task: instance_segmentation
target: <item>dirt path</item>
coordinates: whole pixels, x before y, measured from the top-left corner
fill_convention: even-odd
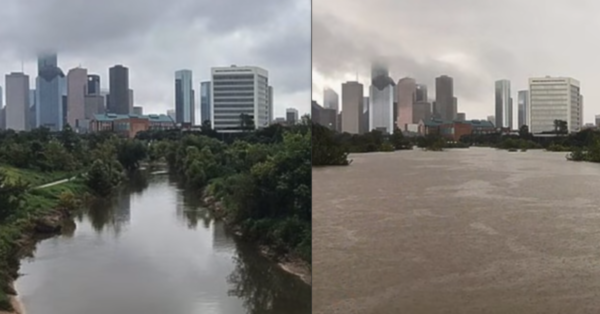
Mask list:
[[[42,185],[32,188],[33,189],[41,189],[46,188],[57,185],[65,183],[75,179],[77,177],[73,177],[65,179],[64,179],[46,184]]]

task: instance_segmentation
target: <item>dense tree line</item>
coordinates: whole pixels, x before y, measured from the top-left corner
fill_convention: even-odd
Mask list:
[[[312,124],[313,136],[313,151],[312,162],[313,166],[344,165],[350,164],[348,157],[349,153],[388,152],[400,150],[412,149],[414,142],[403,136],[402,132],[397,129],[390,135],[388,135],[376,130],[362,134],[339,133],[321,125],[315,123]]]
[[[269,246],[280,253],[293,253],[310,262],[311,241],[311,130],[308,121],[293,127],[275,126],[241,135],[232,142],[228,143],[206,135],[188,133],[176,138],[157,140],[157,136],[151,139],[149,150],[153,159],[164,159],[174,171],[178,173],[191,188],[204,189],[212,196],[222,201],[224,213],[219,213],[231,224],[239,228],[246,238]]]
[[[199,199],[203,188],[222,201],[225,219],[232,224],[239,227],[246,237],[267,245],[282,253],[293,253],[310,262],[311,241],[311,128],[307,117],[303,117],[300,124],[290,127],[275,125],[263,129],[235,134],[219,134],[208,128],[192,131],[175,130],[142,132],[136,139],[122,138],[110,133],[77,134],[67,127],[62,132],[52,133],[45,129],[38,129],[28,132],[0,131],[0,165],[22,169],[42,174],[64,173],[64,178],[78,175],[90,191],[102,196],[110,194],[121,181],[126,178],[126,174],[139,168],[142,161],[163,161],[168,163],[184,180],[190,187],[196,188]],[[24,209],[33,198],[29,195],[36,192],[45,196],[49,191],[31,189],[32,185],[16,180],[0,170],[0,310],[11,308],[6,293],[12,292],[8,284],[17,274],[18,265],[17,252],[20,248],[17,242],[35,215],[39,214],[35,209]],[[36,206],[73,207],[75,200],[73,193],[54,195],[51,203],[42,198]]]
[[[47,129],[43,128],[35,129],[29,132],[15,132],[11,130],[0,132],[0,163],[6,165],[48,173],[55,172],[63,172],[66,177],[80,174],[87,178],[87,182],[92,191],[101,195],[107,195],[123,178],[124,171],[133,171],[139,167],[140,161],[146,158],[147,152],[145,143],[139,140],[124,139],[110,133],[95,133],[80,135],[75,132],[67,125],[61,132],[52,133]]]

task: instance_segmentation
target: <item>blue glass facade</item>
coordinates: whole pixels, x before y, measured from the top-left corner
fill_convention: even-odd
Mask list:
[[[212,85],[210,81],[206,81],[208,82],[201,82],[201,88],[200,86],[201,94],[201,120],[203,124],[206,120],[210,121],[211,119],[211,85]]]
[[[46,127],[53,131],[58,131],[62,130],[64,121],[63,102],[63,96],[65,95],[66,87],[65,75],[57,65],[57,58],[55,54],[53,55],[46,55],[38,57],[38,76],[36,80],[36,127]]]

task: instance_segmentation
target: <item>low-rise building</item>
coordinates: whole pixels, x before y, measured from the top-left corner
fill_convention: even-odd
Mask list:
[[[143,117],[145,117],[149,120],[149,124],[148,126],[150,130],[165,130],[172,129],[176,127],[175,122],[170,116],[163,114],[151,114],[147,115],[143,115]]]
[[[437,119],[431,120],[423,120],[419,122],[419,126],[418,128],[419,134],[423,135],[438,134],[449,140],[456,141],[460,140],[461,137],[465,135],[476,134],[488,134],[496,132],[492,123],[484,120],[450,121],[444,121]]]
[[[113,132],[125,137],[133,138],[140,132],[150,130],[163,130],[175,128],[175,123],[168,115],[146,115],[148,116],[129,114],[130,115],[120,114],[107,113],[103,114],[95,114],[93,118],[90,122],[90,128],[91,132],[97,132],[106,131]]]

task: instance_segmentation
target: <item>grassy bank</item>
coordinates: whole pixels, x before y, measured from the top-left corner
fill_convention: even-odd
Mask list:
[[[0,310],[8,311],[12,310],[10,296],[16,293],[12,287],[12,282],[16,279],[19,266],[19,261],[24,247],[32,244],[32,238],[35,232],[36,221],[47,216],[57,214],[56,209],[72,206],[69,202],[75,201],[73,196],[85,194],[86,188],[82,181],[76,180],[41,189],[27,189],[19,196],[19,200],[12,210],[0,224]],[[66,173],[44,173],[8,167],[2,167],[6,175],[3,187],[20,181],[32,186],[44,184],[63,179]]]

